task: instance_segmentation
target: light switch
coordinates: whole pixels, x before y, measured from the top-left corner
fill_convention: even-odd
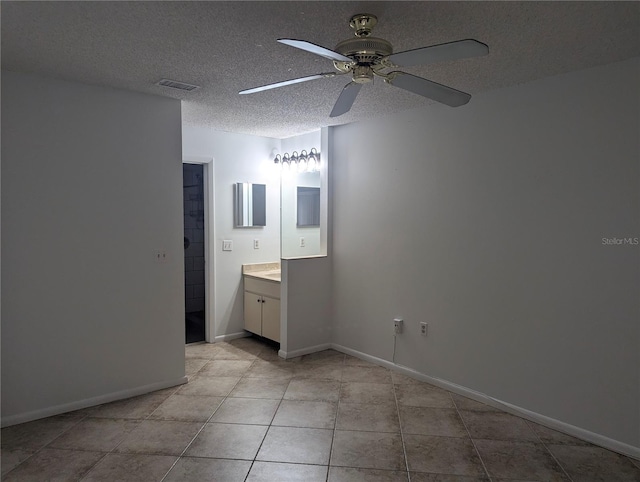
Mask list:
[[[254,239],[253,241],[253,245],[254,249],[260,249],[260,240],[258,239]]]
[[[299,246],[301,247],[305,247],[306,246],[305,239],[304,237],[300,237],[300,242]]]
[[[232,251],[233,249],[233,244],[232,240],[223,240],[223,248],[222,246],[223,251]]]

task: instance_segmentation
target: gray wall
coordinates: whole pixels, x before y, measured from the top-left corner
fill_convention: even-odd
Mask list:
[[[48,415],[112,396],[178,383],[184,375],[184,316],[180,101],[14,73],[2,72],[2,375],[2,411],[3,423]],[[169,260],[162,264],[155,261],[154,250],[165,250]]]
[[[474,96],[469,105],[456,109],[438,105],[376,120],[335,127],[332,147],[334,208],[333,265],[334,310],[332,342],[391,361],[394,348],[392,318],[404,316],[406,332],[398,337],[394,362],[633,446],[640,447],[640,303],[639,246],[633,245],[603,246],[602,238],[640,237],[639,204],[639,63],[637,59]],[[429,322],[429,337],[419,336],[418,322]],[[365,144],[371,148],[362,156]]]

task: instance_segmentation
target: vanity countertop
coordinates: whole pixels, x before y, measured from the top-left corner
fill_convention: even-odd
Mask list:
[[[243,276],[281,283],[281,270],[279,262],[274,262],[272,263],[267,263],[245,264],[242,265],[242,272]]]

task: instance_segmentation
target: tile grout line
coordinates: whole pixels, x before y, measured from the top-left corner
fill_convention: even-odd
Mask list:
[[[536,436],[545,449],[562,470],[567,477],[569,481],[573,482],[573,480],[564,467],[551,451],[549,449],[541,437],[533,428],[531,424],[527,419],[523,419],[527,425],[530,429]]]
[[[2,477],[3,480],[23,464],[46,448],[49,448],[55,450],[66,450],[73,451],[73,449],[59,449],[52,447],[48,446],[53,443],[73,428],[78,425],[82,421],[89,417],[85,415],[80,418],[73,424],[62,432],[49,442],[35,451],[5,474]],[[86,473],[82,476],[80,480],[84,479],[85,477],[108,453],[102,453],[102,456],[93,464],[89,467]],[[96,452],[94,451],[86,451],[89,452]],[[59,415],[65,415],[64,413]],[[46,416],[43,420],[47,418]]]
[[[448,392],[457,413],[463,424],[476,453],[480,460],[484,470],[490,482],[493,480],[493,479],[487,468],[485,463],[480,453],[464,419],[452,395],[452,392]]]
[[[290,378],[284,391],[275,410],[273,415],[262,440],[256,451],[246,476],[244,480],[247,480],[256,461],[258,455],[262,447],[272,425],[276,415],[284,399],[284,396],[293,377]]]
[[[241,376],[231,389],[229,390],[228,394],[224,396],[222,401],[220,402],[216,408],[202,425],[202,426],[192,438],[190,442],[186,446],[159,482],[164,482],[169,474],[185,454],[191,446],[195,440],[200,434],[204,429],[211,419],[219,409],[230,394],[240,382],[244,376]],[[249,370],[253,366],[255,362],[258,358],[256,354],[251,364],[247,370]],[[208,363],[202,366],[194,375],[201,371]],[[157,409],[155,409],[147,418],[151,416]],[[213,357],[208,361],[215,361]],[[261,350],[259,350],[258,353],[259,354]]]
[[[90,469],[81,477],[80,481],[85,480],[92,470],[97,466],[100,461],[104,460],[107,456],[112,454],[127,437],[131,432],[125,434],[123,438],[110,450],[103,455],[96,463],[92,465]],[[149,413],[145,418],[141,419],[127,419],[119,418],[122,420],[133,420],[137,421],[140,420],[139,424],[146,420],[156,411],[158,407],[157,407]],[[175,388],[174,392],[167,396],[167,400],[171,396],[176,392],[177,392],[178,388]],[[115,418],[103,417],[106,419],[113,419]],[[163,400],[158,406],[165,402]],[[88,416],[84,418],[92,418]],[[133,432],[135,428],[130,431]],[[100,418],[99,416],[94,418]],[[168,388],[173,388],[172,386]],[[143,396],[148,394],[143,394]],[[135,398],[134,396],[130,398]]]
[[[329,482],[330,471],[336,432],[337,428],[337,424],[339,412],[340,402],[342,390],[343,379],[344,373],[344,369],[346,365],[346,355],[343,355],[343,360],[341,364],[342,368],[338,389],[338,399],[336,404],[335,417],[332,438],[331,445],[329,453],[329,459],[327,463],[327,470],[326,481]]]
[[[396,412],[398,419],[401,439],[406,471],[408,482],[411,482],[411,477],[409,468],[408,459],[404,437],[404,432],[402,426],[402,420],[400,415],[400,411],[398,399],[396,389],[396,385],[393,380],[393,373],[390,372],[392,388],[394,394],[394,398],[396,407]],[[395,340],[394,345],[395,347]]]

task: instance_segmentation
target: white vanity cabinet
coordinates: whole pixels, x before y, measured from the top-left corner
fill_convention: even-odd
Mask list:
[[[249,276],[244,276],[244,325],[246,330],[274,341],[280,342],[280,282],[253,278]]]

